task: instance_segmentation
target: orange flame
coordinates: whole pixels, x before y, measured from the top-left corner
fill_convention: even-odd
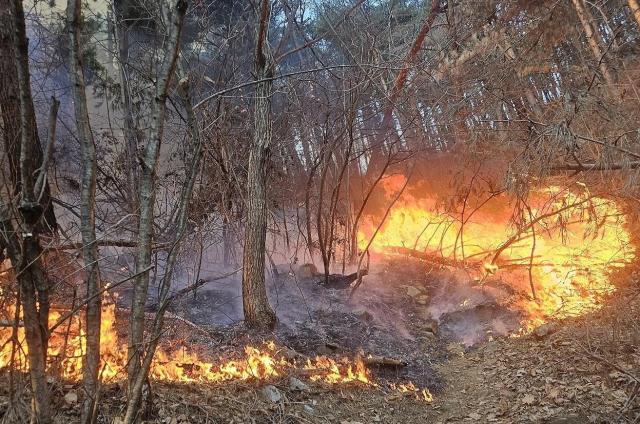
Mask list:
[[[530,194],[528,202],[531,209],[531,217],[525,215],[517,241],[511,244],[493,261],[493,254],[518,231],[510,223],[511,208],[506,194],[492,199],[468,217],[474,205],[467,205],[464,227],[460,224],[462,216],[439,213],[435,196],[417,197],[406,192],[396,203],[372,242],[371,251],[379,253],[390,253],[391,248],[403,247],[454,260],[461,265],[480,264],[480,282],[497,273],[522,291],[529,293],[529,266],[533,251],[532,277],[537,299],[524,302],[521,306],[529,315],[524,327],[531,328],[552,319],[578,315],[599,308],[602,296],[612,292],[614,287],[609,280],[609,272],[630,262],[635,256],[635,249],[631,243],[624,216],[616,202],[591,195],[585,187],[578,193],[549,187]],[[359,246],[364,249],[373,235],[380,220],[378,216],[368,215],[359,232]],[[405,182],[405,176],[395,175],[386,178],[382,187],[389,202]]]
[[[162,349],[157,350],[150,373],[151,377],[156,380],[179,382],[207,382],[216,383],[251,379],[265,380],[291,373],[302,372],[312,381],[319,381],[331,384],[358,382],[374,386],[371,380],[369,371],[360,358],[350,359],[346,357],[338,360],[323,356],[310,359],[303,365],[299,365],[294,361],[278,355],[278,350],[273,342],[268,342],[261,348],[246,345],[244,352],[244,357],[216,362],[203,361],[197,354],[188,352],[183,349],[170,352]],[[85,333],[82,329],[80,321],[76,316],[66,329],[51,334],[49,351],[50,369],[56,369],[66,379],[79,381],[82,376],[82,363],[86,345]],[[101,333],[101,355],[102,359],[101,378],[105,381],[119,381],[125,378],[126,351],[118,339],[115,325],[116,321],[116,307],[112,302],[104,305],[102,312]],[[0,368],[8,366],[11,360],[12,344],[7,342],[11,339],[12,328],[0,328],[0,339],[3,343],[0,353]],[[20,326],[17,333],[21,348],[14,352],[14,363],[16,368],[24,371],[28,370],[26,356],[28,347],[24,341],[24,329]],[[55,322],[60,318],[60,314],[52,311],[50,321]],[[69,337],[64,336],[68,330]]]

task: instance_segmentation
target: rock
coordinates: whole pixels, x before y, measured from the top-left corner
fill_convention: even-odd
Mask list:
[[[66,403],[71,404],[76,404],[78,400],[78,396],[76,392],[73,391],[69,391],[69,392],[65,394],[64,399]]]
[[[294,275],[294,271],[292,269],[293,265],[292,265],[288,263],[284,264],[272,264],[271,269],[273,273],[274,273],[276,277],[281,276],[288,276],[286,275],[292,276]]]
[[[314,408],[309,405],[304,405],[304,411],[310,415],[314,415],[315,411]]]
[[[541,339],[554,333],[558,330],[558,325],[555,323],[551,322],[542,325],[536,328],[533,332],[533,334],[536,338]]]
[[[307,357],[296,351],[292,349],[286,347],[282,347],[279,351],[279,354],[285,358],[291,360],[305,360]]]
[[[420,295],[422,294],[421,290],[413,286],[406,286],[406,289],[407,295],[413,298],[415,298]]]
[[[418,311],[418,315],[420,319],[424,321],[433,319],[438,317],[433,317],[431,311],[425,308],[420,308]]]
[[[282,395],[278,389],[274,386],[272,385],[268,385],[263,388],[262,393],[266,399],[270,402],[274,403],[278,403],[282,399]]]
[[[309,390],[309,386],[297,378],[292,376],[289,380],[289,389],[293,391],[305,391]]]
[[[366,322],[370,322],[374,319],[370,312],[363,308],[359,308],[353,311],[353,313],[361,320]]]
[[[436,335],[438,334],[438,322],[433,319],[429,319],[425,321],[424,326],[426,331]]]

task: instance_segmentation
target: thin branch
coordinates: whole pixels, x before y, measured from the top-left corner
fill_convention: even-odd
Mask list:
[[[308,41],[302,45],[298,47],[292,49],[280,55],[275,58],[275,63],[280,63],[283,59],[292,54],[296,53],[312,46],[318,42],[321,41],[328,35],[329,31],[325,31],[324,33]],[[348,10],[345,13],[340,22],[333,26],[333,28],[336,28],[343,24],[347,19],[357,8],[363,4],[365,0],[357,0],[353,6]]]
[[[221,280],[231,276],[242,270],[242,266],[236,269],[225,274],[220,275],[216,277],[207,279],[199,279],[195,282],[179,290],[166,298],[162,303],[171,303],[189,293],[194,291],[203,286],[209,283]],[[153,309],[159,306],[158,303],[150,306]]]
[[[151,265],[146,268],[141,270],[137,273],[130,276],[120,281],[110,285],[108,285],[92,296],[87,298],[83,300],[74,308],[66,314],[61,317],[54,325],[49,328],[48,332],[51,333],[56,329],[68,319],[70,318],[76,313],[85,305],[96,297],[100,296],[104,293],[117,287],[137,277],[142,274],[148,272],[155,266]]]
[[[53,151],[53,147],[55,140],[57,117],[60,101],[52,96],[49,117],[49,122],[47,143],[39,173],[34,188],[35,193],[39,193],[38,197],[38,201],[40,201],[44,195],[46,184],[46,179],[49,165]]]

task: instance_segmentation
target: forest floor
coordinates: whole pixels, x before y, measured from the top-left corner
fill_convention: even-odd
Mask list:
[[[305,381],[302,389],[293,384],[289,374],[267,381],[230,382],[216,385],[155,382],[147,422],[174,424],[199,423],[325,423],[347,424],[388,423],[624,423],[640,421],[640,284],[637,273],[629,269],[615,277],[618,289],[599,311],[543,326],[532,334],[520,337],[489,337],[469,347],[455,340],[445,326],[436,332],[421,311],[421,293],[408,300],[406,293],[397,301],[375,295],[391,309],[380,311],[378,303],[359,302],[355,310],[348,313],[340,308],[319,318],[320,310],[313,310],[315,324],[295,321],[268,335],[251,334],[235,325],[218,334],[210,347],[236,353],[248,341],[254,342],[261,337],[275,339],[276,343],[307,355],[318,353],[332,355],[355,353],[355,346],[363,347],[365,352],[405,359],[410,364],[396,375],[372,370],[376,387],[356,383],[328,385]],[[58,423],[77,422],[78,398],[68,394],[82,392],[78,383],[51,382]],[[125,397],[122,383],[103,386],[100,422],[115,423],[123,411]],[[433,393],[433,401],[418,400],[412,393],[403,394],[390,388],[390,384],[409,380]],[[382,314],[392,318],[399,301],[403,305],[406,320],[394,330],[376,325]],[[7,409],[6,372],[0,375],[0,416]],[[413,281],[417,289],[423,290],[428,284]],[[409,330],[412,337],[399,336],[403,329]],[[275,389],[277,400],[265,392]],[[403,264],[401,268],[410,274],[416,273]],[[336,352],[326,351],[326,346],[338,347]]]
[[[277,403],[270,402],[263,394],[264,385],[236,384],[214,389],[187,386],[159,385],[157,389],[158,421],[172,424],[204,422],[237,423],[328,423],[351,424],[364,423],[548,423],[561,424],[637,422],[640,417],[639,381],[640,357],[640,287],[634,274],[600,311],[582,317],[548,325],[530,335],[517,338],[499,338],[468,349],[458,343],[451,343],[446,347],[448,355],[434,366],[443,383],[430,403],[380,389],[356,386],[326,386],[310,384],[307,391],[291,390],[288,378],[268,383],[277,387],[283,398]]]

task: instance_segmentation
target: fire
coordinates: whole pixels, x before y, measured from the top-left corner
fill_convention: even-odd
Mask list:
[[[400,393],[409,393],[413,394],[416,399],[428,403],[434,402],[434,397],[428,389],[420,389],[411,382],[407,382],[409,383],[394,384],[390,387]]]
[[[159,349],[156,353],[150,373],[152,380],[191,383],[219,383],[249,380],[267,380],[289,375],[295,375],[326,384],[340,384],[355,383],[374,388],[380,387],[374,380],[360,355],[353,358],[344,357],[336,360],[325,356],[316,356],[301,364],[282,355],[275,343],[271,341],[260,347],[246,346],[242,357],[211,362],[203,360],[196,354],[183,349],[171,351]],[[80,381],[82,377],[82,361],[86,346],[81,319],[75,316],[66,329],[52,333],[49,342],[49,371],[71,381]],[[101,351],[102,363],[100,375],[102,381],[108,383],[123,381],[126,375],[126,352],[116,333],[116,308],[114,303],[106,303],[102,311],[101,334]],[[0,329],[0,339],[3,343],[0,352],[0,369],[10,367],[12,355],[15,370],[28,371],[27,346],[24,340],[24,331],[22,327],[16,328],[20,347],[11,352],[14,346],[11,342],[12,328],[4,327]],[[421,389],[409,382],[402,384],[388,384],[389,389],[399,394],[411,394],[415,399],[429,403],[434,399],[428,389]],[[50,322],[55,322],[61,317],[57,311],[50,314]],[[10,307],[6,310],[11,317],[16,310]]]
[[[438,257],[442,257],[468,268],[476,268],[480,282],[497,275],[514,285],[523,292],[530,293],[529,280],[533,280],[537,298],[523,301],[521,306],[528,315],[525,327],[529,328],[542,324],[550,319],[579,315],[598,308],[604,295],[615,290],[609,279],[609,271],[626,265],[636,256],[622,211],[615,201],[591,195],[585,186],[576,191],[562,190],[557,187],[548,187],[531,193],[528,200],[530,211],[524,212],[519,231],[510,222],[512,208],[506,195],[495,197],[476,210],[474,205],[468,204],[463,226],[460,214],[450,215],[438,211],[435,197],[417,197],[408,193],[403,194],[394,206],[371,244],[372,252],[385,253],[399,247],[412,249]],[[359,233],[359,246],[364,249],[374,233],[380,217],[368,216]],[[386,178],[383,188],[389,203],[404,183],[404,176],[391,176]]]
[[[317,382],[328,384],[340,384],[355,383],[374,388],[380,386],[374,381],[360,354],[353,358],[344,357],[337,359],[324,356],[317,356],[300,363],[284,354],[271,340],[259,347],[245,346],[243,356],[232,359],[221,359],[217,361],[206,361],[197,354],[183,348],[171,350],[158,348],[150,372],[152,380],[191,383],[219,383],[249,380],[267,380],[289,375],[296,375]],[[86,340],[83,321],[77,314],[50,335],[48,353],[48,372],[71,381],[82,380],[83,357],[86,350]],[[116,303],[107,301],[103,304],[101,327],[101,363],[100,377],[103,382],[112,383],[125,380],[126,374],[126,351],[116,329]],[[0,330],[0,370],[12,366],[19,371],[28,371],[27,348],[23,326],[16,327],[17,344],[12,343],[13,326],[4,325]],[[413,393],[417,399],[427,401],[431,396],[427,389],[421,390],[411,383],[396,386],[390,385],[392,390],[403,393]],[[3,319],[14,320],[15,305],[7,305]],[[62,313],[52,310],[48,321],[55,323],[60,319]],[[2,288],[0,285],[0,298],[4,298]]]
[[[351,361],[347,358],[343,358],[341,361],[337,362],[330,358],[321,356],[317,356],[314,361],[308,360],[304,368],[309,371],[317,373],[309,378],[313,381],[323,381],[332,384],[340,383],[359,382],[367,384],[372,384],[370,378],[370,374],[364,363],[360,357],[356,357],[355,361]]]
[[[314,381],[335,384],[356,382],[375,387],[369,371],[360,357],[353,359],[345,357],[337,360],[323,356],[318,356],[300,364],[279,354],[279,350],[273,342],[267,342],[262,347],[246,346],[242,357],[214,362],[205,361],[196,354],[183,349],[171,351],[158,349],[150,372],[151,378],[157,381],[218,383],[231,381],[250,380],[266,380],[289,374],[300,374]],[[85,333],[82,329],[82,320],[75,316],[67,327],[52,334],[49,341],[49,371],[56,371],[65,379],[79,381],[82,376],[82,360],[86,348]],[[101,334],[101,354],[102,358],[101,379],[106,382],[114,382],[124,380],[126,373],[126,351],[119,339],[116,330],[116,306],[112,303],[106,303],[102,311]],[[13,346],[11,342],[12,328],[4,327],[0,329],[0,339],[3,343],[0,352],[0,368],[10,366]],[[13,352],[15,368],[22,371],[28,370],[26,357],[27,347],[24,341],[24,328],[18,326],[17,337],[21,346]],[[55,322],[61,317],[57,311],[50,314],[50,322]],[[9,307],[7,316],[13,316],[14,310]]]

